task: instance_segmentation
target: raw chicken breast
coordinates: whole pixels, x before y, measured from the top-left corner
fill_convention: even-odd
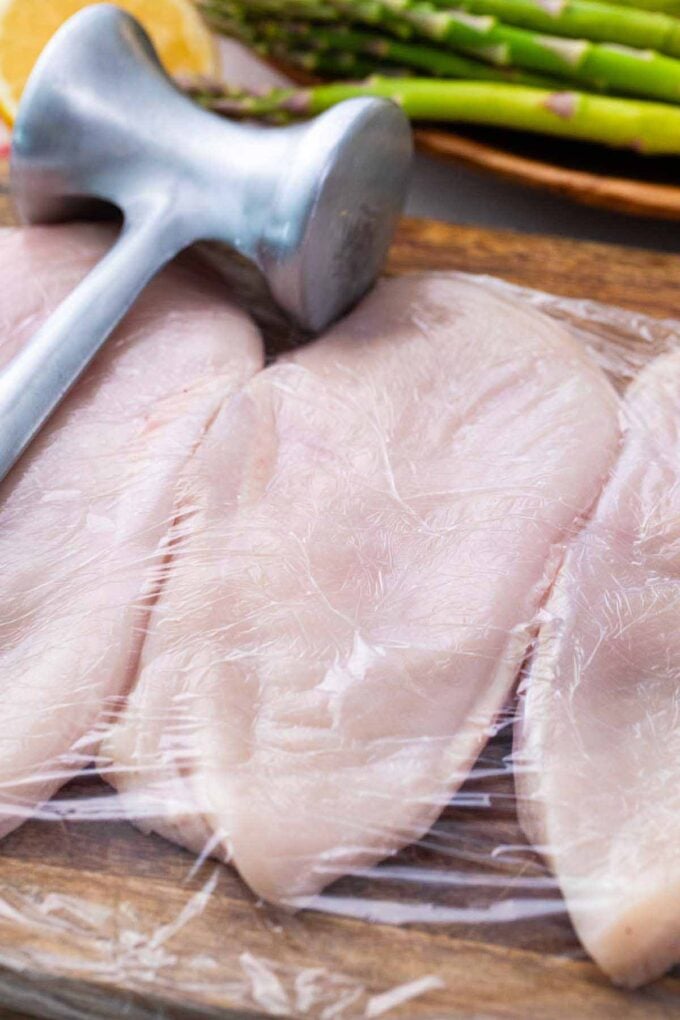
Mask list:
[[[154,283],[0,490],[0,673],[3,737],[0,747],[0,833],[12,829],[91,757],[96,742],[93,727],[102,725],[135,674],[145,624],[166,552],[164,543],[174,518],[175,480],[223,398],[259,369],[262,359],[260,338],[248,319],[225,300],[218,283],[175,266]],[[111,234],[103,227],[55,227],[0,232],[0,272],[3,284],[0,332],[0,368],[110,244]]]
[[[578,934],[589,953],[616,982],[633,987],[658,976],[680,959],[680,353],[655,361],[632,388],[625,408],[626,436],[622,455],[591,522],[572,544],[549,601],[522,700],[522,715],[516,738],[521,816],[528,835],[543,851],[555,870]]]
[[[195,849],[230,857],[252,889],[269,900],[298,904],[341,874],[388,855],[424,834],[465,776],[514,682],[532,636],[537,609],[554,577],[564,542],[598,495],[618,443],[617,404],[601,374],[560,327],[473,284],[445,277],[413,278],[384,282],[322,340],[260,374],[215,420],[186,473],[186,498],[192,514],[177,533],[169,580],[153,613],[136,686],[105,750],[131,812],[148,825]]]

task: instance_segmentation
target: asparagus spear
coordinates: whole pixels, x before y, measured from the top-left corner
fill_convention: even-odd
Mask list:
[[[392,63],[402,67],[422,71],[435,77],[512,82],[550,88],[561,87],[559,80],[513,68],[494,67],[435,47],[393,39],[373,33],[349,29],[342,26],[316,25],[303,22],[283,22],[272,20],[259,20],[252,28],[265,54],[275,44],[279,60],[284,56],[287,50],[319,50],[361,55],[378,61]],[[365,75],[357,73],[357,77],[379,72],[375,62],[371,65],[370,60],[362,65],[369,68]]]
[[[253,13],[257,16],[258,11],[283,16],[290,15],[293,9],[311,20],[318,21],[338,21],[337,11],[324,0],[256,0],[252,3],[242,2],[238,0],[200,0],[200,8],[205,17],[218,27],[225,22],[243,20],[246,13]]]
[[[553,0],[552,4],[544,0],[452,0],[433,0],[435,7],[457,8],[479,15],[491,15],[508,24],[546,33],[624,45],[641,49],[647,48],[680,58],[680,20],[662,13],[615,6],[611,3],[597,0]]]
[[[537,32],[505,25],[492,16],[472,15],[465,11],[439,9],[431,3],[417,0],[322,0],[324,11],[333,8],[339,17],[380,26],[392,33],[395,24],[404,24],[422,37],[484,61],[503,66],[511,65],[572,80],[589,87],[660,99],[671,102],[680,102],[680,61],[653,51],[632,49],[615,44],[605,44],[541,34]],[[253,11],[263,10],[283,15],[304,14],[311,6],[318,8],[320,0],[250,0]]]
[[[680,0],[610,0],[616,7],[636,8],[636,9],[666,13],[671,16],[680,17]]]
[[[319,50],[296,49],[289,47],[272,46],[274,47],[263,47],[262,51],[282,64],[301,69],[316,77],[336,79],[349,79],[357,80],[367,78],[376,73],[387,76],[393,72],[388,68],[382,68],[377,73],[375,63],[351,52],[340,52],[329,50]],[[406,68],[398,68],[399,75],[405,77],[410,73]]]
[[[200,0],[201,9],[208,20],[219,30],[225,19],[236,17],[255,20],[262,15],[274,15],[283,21],[298,17],[315,22],[336,22],[342,18],[342,12],[332,0]],[[412,27],[401,17],[393,17],[380,0],[351,0],[351,20],[380,27],[381,30],[389,30],[394,36],[409,38],[414,34]]]
[[[414,78],[400,79],[375,77],[364,83],[333,83],[298,89],[276,89],[263,96],[216,90],[193,93],[206,105],[229,116],[256,117],[285,116],[292,120],[320,113],[344,99],[360,96],[379,96],[397,101],[409,116],[416,120],[464,122],[506,127],[627,148],[650,154],[680,155],[680,108],[660,103],[571,92],[557,92],[518,85]]]

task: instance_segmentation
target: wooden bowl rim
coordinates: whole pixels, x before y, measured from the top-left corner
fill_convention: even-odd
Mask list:
[[[513,182],[549,190],[583,203],[630,214],[665,219],[680,219],[680,186],[649,182],[570,168],[515,153],[459,134],[455,131],[415,127],[416,144],[420,150],[451,161],[462,162],[474,167],[486,170]]]

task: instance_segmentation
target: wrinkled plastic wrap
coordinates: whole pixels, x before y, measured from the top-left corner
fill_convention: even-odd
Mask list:
[[[516,768],[528,768],[513,754],[513,727],[518,709],[517,687],[488,724],[482,712],[482,752],[448,804],[436,788],[435,822],[411,842],[406,831],[389,837],[407,846],[383,860],[362,861],[361,844],[337,862],[326,854],[330,876],[353,869],[320,891],[300,886],[295,904],[273,905],[254,895],[235,869],[219,861],[230,853],[229,832],[218,839],[186,792],[179,734],[199,716],[220,712],[219,703],[192,703],[191,688],[179,685],[166,703],[157,690],[152,715],[142,719],[144,739],[164,719],[169,723],[160,747],[174,769],[172,782],[139,787],[130,797],[124,766],[112,766],[101,750],[125,705],[124,684],[62,767],[81,771],[35,811],[33,779],[59,785],[59,773],[23,779],[31,793],[24,802],[13,784],[2,815],[13,820],[0,846],[0,1003],[33,1015],[47,1017],[274,1016],[345,1020],[382,1017],[613,1016],[665,1017],[680,1014],[680,985],[672,975],[649,991],[617,992],[588,960],[575,933],[550,862],[554,847],[531,847],[517,816],[528,785],[514,782]],[[622,395],[644,367],[677,347],[680,325],[596,304],[532,292],[485,277],[480,287],[543,313],[566,328]],[[269,782],[277,831],[237,846],[237,859],[267,857],[267,839],[277,839],[286,820],[274,798],[285,778],[278,754],[275,772],[253,781],[252,798],[265,801]],[[199,572],[211,559],[210,544],[202,540],[198,471],[184,495],[189,530],[179,521],[178,543],[189,533],[197,541],[191,563]],[[358,773],[342,780],[361,789],[380,827],[379,799],[398,801],[406,769],[396,764],[394,787],[381,772],[379,790]],[[671,775],[667,805],[639,804],[647,825],[659,828],[661,840],[675,838],[679,806]],[[260,323],[279,349],[295,350],[296,340],[241,279],[241,293],[257,301]],[[125,596],[113,586],[90,592],[76,569],[66,572],[68,587],[83,585],[76,607],[82,626],[103,592],[113,599]],[[233,658],[251,646],[253,629],[266,644],[279,620],[273,615],[254,617],[233,643]],[[193,601],[190,628],[228,626],[210,616],[215,578],[205,575],[205,599]],[[400,677],[400,696],[408,714],[405,684],[417,685],[420,651],[405,628],[400,644],[410,670]],[[402,531],[426,526],[405,516],[392,521],[386,512],[382,526],[385,545],[398,558]],[[181,655],[181,642],[171,632],[181,615],[181,601],[167,610],[160,636],[166,656]],[[668,733],[670,706],[649,704],[667,743],[677,739],[677,701]],[[176,797],[164,834],[193,847],[192,853],[148,830],[162,809]],[[70,498],[37,468],[35,492],[47,500]],[[291,707],[291,727],[313,726],[313,706]],[[230,727],[249,726],[247,702],[216,723]],[[318,801],[318,829],[333,827],[334,800]],[[358,641],[353,662],[359,675],[372,653]],[[104,772],[117,769],[117,791],[97,776],[93,753]],[[562,565],[567,545],[593,512],[592,503],[560,548]],[[677,905],[678,868],[669,870],[669,900]],[[40,575],[40,535],[35,535],[36,589],[46,581]],[[243,813],[250,809],[248,787],[232,795]],[[82,699],[69,697],[63,716],[77,718]],[[191,277],[197,294],[186,310],[190,318],[201,303],[201,284]],[[628,595],[621,587],[617,618],[625,625]],[[94,515],[86,526],[105,532],[114,525]],[[200,466],[201,429],[188,441]],[[68,643],[68,620],[48,641]],[[612,756],[618,753],[616,711],[612,715]],[[219,477],[220,499],[228,501],[229,478]],[[372,708],[357,701],[352,709],[362,721]],[[281,376],[280,386],[297,387],[295,372]],[[298,773],[306,738],[297,731]],[[530,678],[531,657],[518,683],[521,692]],[[221,413],[200,406],[213,427]],[[279,519],[278,527],[296,529],[294,505],[290,523]],[[428,390],[423,387],[420,412],[427,415]],[[67,543],[60,550],[61,567],[71,554]],[[292,664],[280,659],[275,680]],[[643,610],[653,617],[653,590]],[[253,884],[268,882],[255,867]],[[543,609],[542,626],[556,620]],[[259,539],[266,550],[267,532],[263,524]],[[328,671],[325,683],[343,682]],[[286,791],[295,815],[295,792]],[[357,753],[365,771],[374,767]],[[189,668],[183,659],[169,670]],[[498,1008],[507,993],[507,1014]],[[249,444],[240,432],[236,447]],[[29,697],[28,711],[41,712]],[[319,424],[310,410],[309,428]],[[303,604],[286,612],[308,612]],[[139,828],[127,820],[137,812]],[[35,611],[17,604],[16,613]],[[314,618],[304,617],[311,634]]]

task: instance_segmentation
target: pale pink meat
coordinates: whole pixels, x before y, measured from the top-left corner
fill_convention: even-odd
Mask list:
[[[511,689],[535,629],[537,614],[569,538],[596,498],[618,448],[617,402],[601,374],[562,328],[471,283],[441,276],[385,281],[325,338],[257,376],[217,417],[185,472],[187,515],[176,533],[169,579],[152,614],[136,683],[123,717],[102,748],[131,812],[143,823],[197,850],[230,858],[255,892],[272,901],[299,903],[345,872],[388,855],[424,834],[462,781]]]
[[[175,516],[175,487],[178,475],[224,397],[262,367],[261,341],[246,316],[225,300],[219,281],[203,278],[188,268],[172,267],[154,283],[0,490],[0,681],[3,735],[0,744],[0,833],[14,828],[91,756],[99,733],[134,675],[151,600],[158,586],[168,533]],[[107,228],[70,226],[0,232],[0,274],[4,285],[0,314],[0,368],[112,242]]]
[[[633,987],[658,976],[680,959],[680,352],[654,362],[633,385],[623,411],[626,431],[622,455],[590,523],[571,545],[546,608],[538,644],[523,691],[521,721],[516,734],[518,796],[524,828],[553,866],[582,944],[615,982]]]

